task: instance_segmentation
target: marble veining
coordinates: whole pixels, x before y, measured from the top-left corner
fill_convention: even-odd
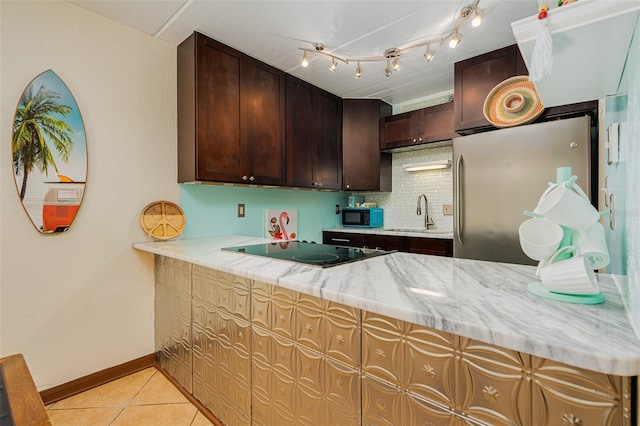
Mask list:
[[[330,268],[321,268],[219,250],[225,246],[260,243],[267,240],[248,237],[214,237],[205,239],[152,243],[135,243],[134,248],[183,260],[247,277],[362,309],[485,342],[603,373],[630,376],[640,374],[640,343],[631,325],[613,276],[598,274],[600,286],[606,297],[605,303],[598,305],[578,305],[543,299],[529,293],[526,288],[528,283],[535,280],[535,268],[530,266],[402,253],[394,253]]]

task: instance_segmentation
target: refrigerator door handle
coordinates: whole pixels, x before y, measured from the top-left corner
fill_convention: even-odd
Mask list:
[[[462,224],[461,215],[461,198],[462,200],[461,193],[462,186],[461,182],[462,170],[461,172],[463,156],[461,154],[456,161],[456,197],[455,201],[456,211],[455,209],[456,225],[455,229],[456,231],[456,238],[460,246],[464,244],[461,234],[461,222]]]

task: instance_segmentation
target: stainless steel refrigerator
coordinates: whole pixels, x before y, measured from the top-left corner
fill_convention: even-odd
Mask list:
[[[589,116],[581,117],[508,128],[453,139],[454,181],[454,257],[534,265],[536,263],[524,254],[519,244],[518,227],[527,217],[522,214],[526,210],[532,211],[549,182],[556,182],[556,168],[568,166],[572,168],[572,174],[578,177],[577,184],[590,196],[591,129]]]

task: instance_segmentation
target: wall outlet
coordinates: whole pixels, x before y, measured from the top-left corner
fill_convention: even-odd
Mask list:
[[[238,204],[237,207],[237,217],[245,217],[245,204]]]
[[[443,204],[443,215],[453,215],[453,204]]]

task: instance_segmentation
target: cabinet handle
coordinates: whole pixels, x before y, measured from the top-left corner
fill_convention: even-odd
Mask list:
[[[312,185],[317,187],[321,187],[324,185],[320,182],[313,182],[313,184]]]
[[[346,189],[349,189],[350,187],[350,185],[348,184],[346,184]]]
[[[338,242],[344,242],[349,243],[350,241],[349,239],[337,238],[331,238],[331,241]]]
[[[248,176],[244,175],[244,177],[243,175],[241,179],[244,181],[247,181],[248,180]]]
[[[456,181],[456,196],[454,201],[455,211],[455,235],[459,245],[463,245],[464,243],[462,239],[461,224],[462,224],[461,211],[462,193],[461,195],[462,188],[461,177],[462,179],[462,174],[463,156],[461,155],[457,158],[456,165],[455,173]]]
[[[412,143],[416,143],[417,141],[417,140],[415,137],[412,141]]]
[[[249,181],[253,182],[255,179],[255,178],[253,175],[249,177]]]
[[[419,139],[418,137],[418,142],[422,142],[423,140],[424,139],[420,137]]]

